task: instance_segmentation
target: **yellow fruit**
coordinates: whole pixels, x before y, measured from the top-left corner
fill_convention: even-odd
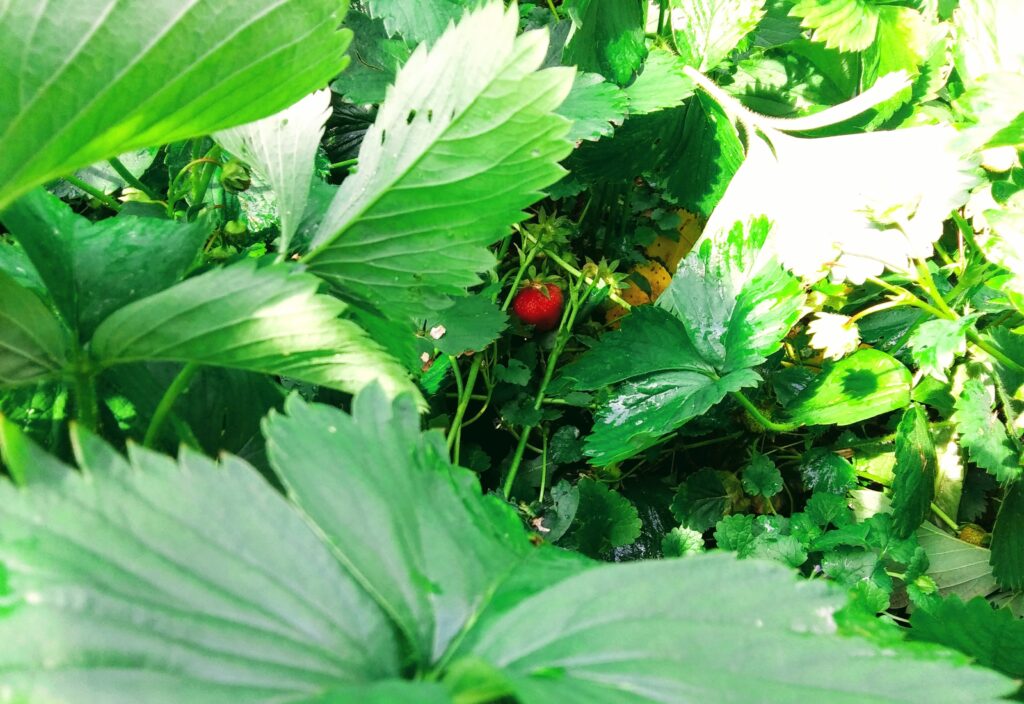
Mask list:
[[[671,282],[671,274],[659,263],[655,261],[649,261],[644,264],[636,266],[633,271],[640,274],[650,284],[651,293],[649,298],[651,302],[655,300],[661,295]]]
[[[685,210],[678,210],[680,220],[678,240],[663,236],[658,236],[653,243],[646,248],[645,252],[648,257],[658,259],[665,263],[667,270],[671,273],[675,272],[678,264],[690,251],[701,234],[702,230],[699,221],[696,216]]]

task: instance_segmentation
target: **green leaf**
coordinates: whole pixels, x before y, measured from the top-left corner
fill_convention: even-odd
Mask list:
[[[210,271],[120,309],[99,326],[90,345],[93,356],[103,365],[154,360],[188,362],[280,375],[353,393],[374,380],[382,384],[392,393],[416,389],[399,363],[388,356],[357,324],[337,317],[346,306],[335,298],[317,293],[318,279],[284,264],[257,268],[252,259],[224,268]]]
[[[451,465],[441,434],[421,434],[417,411],[407,397],[389,403],[373,385],[355,398],[352,416],[324,405],[308,405],[294,395],[287,401],[284,414],[271,414],[265,426],[269,459],[294,500],[316,524],[343,565],[389,615],[412,648],[417,663],[429,664],[441,657],[450,642],[485,603],[490,590],[520,564],[531,546],[515,512],[495,497],[481,498],[478,480],[470,471]]]
[[[791,421],[803,425],[848,425],[905,407],[909,404],[912,378],[909,370],[892,356],[874,349],[862,349],[828,367],[794,400],[789,409]]]
[[[892,489],[893,530],[899,538],[909,538],[929,515],[934,493],[938,464],[935,448],[930,432],[928,416],[921,406],[912,405],[904,414],[897,429],[895,444],[896,461]]]
[[[864,89],[873,86],[879,78],[902,70],[911,78],[915,78],[921,73],[920,66],[928,60],[933,37],[944,46],[946,41],[946,32],[935,32],[922,13],[912,8],[888,6],[873,8],[877,14],[877,24],[875,40],[865,52],[863,60],[864,69],[862,83]],[[888,119],[903,104],[910,100],[913,95],[912,89],[908,87],[893,97],[876,106],[877,121]]]
[[[761,381],[759,375],[751,369],[743,369],[715,378],[699,372],[685,370],[658,372],[617,384],[608,400],[597,410],[593,432],[586,439],[586,452],[595,466],[604,466],[631,457],[669,436],[688,421],[705,413],[732,392],[755,386]]]
[[[642,525],[637,509],[629,500],[599,482],[584,476],[577,484],[579,502],[568,538],[576,549],[586,555],[596,558],[612,556],[613,549],[630,545],[639,537]]]
[[[315,169],[315,158],[330,110],[330,90],[322,90],[311,94],[281,112],[261,120],[213,134],[214,140],[234,155],[248,164],[273,189],[280,223],[279,261],[290,251],[291,243],[305,212]]]
[[[354,37],[348,53],[354,58],[344,72],[334,80],[330,87],[355,104],[379,103],[384,100],[387,87],[393,84],[398,70],[408,59],[412,50],[406,41],[400,37],[389,37],[385,30],[384,22],[379,19],[372,19],[363,13],[353,10],[346,15],[344,26],[353,32]]]
[[[705,552],[704,538],[700,532],[683,527],[676,527],[664,536],[661,546],[664,558],[681,557],[699,554]]]
[[[992,533],[991,554],[992,573],[1000,586],[1017,591],[1024,589],[1024,482],[1016,481],[1006,490]]]
[[[5,579],[5,615],[0,621],[0,657],[7,697],[13,700],[99,704],[260,701],[308,696],[331,685],[397,676],[402,665],[399,650],[385,616],[347,575],[303,519],[245,462],[229,456],[218,465],[186,449],[176,460],[135,449],[127,462],[97,439],[80,432],[75,438],[82,474],[68,470],[20,490],[0,480],[0,559]]]
[[[625,117],[629,102],[624,92],[617,85],[607,82],[599,74],[587,73],[578,73],[575,78],[572,89],[557,111],[558,114],[572,121],[573,125],[567,138],[575,142],[586,140],[594,141],[613,134],[615,126],[621,125]]]
[[[102,321],[119,308],[163,290],[180,280],[193,264],[211,230],[211,225],[203,220],[187,224],[174,221],[125,215],[94,222],[74,213],[69,206],[42,189],[37,189],[15,202],[0,218],[18,240],[34,264],[63,317],[83,341],[88,339]]]
[[[927,575],[933,579],[943,595],[955,594],[964,599],[988,595],[998,588],[990,566],[991,550],[962,541],[927,523],[923,523],[917,532],[917,538],[920,545],[926,552],[929,564]]]
[[[437,348],[447,355],[458,355],[468,351],[482,350],[498,337],[507,324],[508,316],[493,303],[487,295],[475,294],[455,299],[451,306],[437,312],[427,323],[426,327]]]
[[[422,44],[399,73],[394,86],[361,145],[358,171],[344,180],[314,238],[307,260],[311,270],[350,295],[367,301],[392,316],[422,317],[424,307],[436,307],[445,295],[464,295],[466,288],[479,282],[477,273],[494,265],[494,255],[485,248],[506,234],[509,226],[523,218],[522,209],[540,198],[540,190],[558,180],[564,172],[556,163],[572,149],[565,138],[570,123],[554,113],[572,86],[572,69],[555,68],[538,71],[545,54],[546,32],[536,31],[516,37],[517,18],[514,8],[506,11],[501,3],[494,2],[468,15],[429,49]]]
[[[864,51],[874,42],[878,26],[880,9],[869,0],[798,0],[789,14],[801,18],[802,27],[812,30],[811,36],[814,41],[825,43],[826,47],[846,52]]]
[[[771,458],[766,455],[755,452],[749,463],[744,468],[742,474],[742,484],[745,491],[752,496],[760,496],[771,498],[783,490],[783,480],[780,472]]]
[[[1008,609],[993,609],[987,600],[978,596],[966,603],[955,596],[943,600],[933,609],[916,609],[912,615],[909,635],[911,639],[931,642],[955,649],[971,657],[981,665],[995,669],[1011,677],[1019,679],[1024,678],[1024,621],[1015,619]]]
[[[705,238],[698,248],[691,252],[679,266],[669,287],[658,300],[656,305],[669,311],[686,323],[688,334],[701,357],[721,374],[744,370],[759,364],[780,348],[781,342],[798,318],[805,297],[799,282],[763,251],[771,226],[765,218],[757,218],[746,226],[738,222],[720,239]]]
[[[744,150],[736,129],[721,108],[703,94],[698,94],[696,98],[689,101],[687,105],[684,126],[685,135],[682,152],[674,165],[669,166],[664,185],[668,192],[676,199],[681,207],[707,219],[721,199],[730,181],[744,159]]]
[[[398,35],[415,43],[425,42],[432,44],[441,37],[450,23],[458,21],[467,10],[474,9],[485,4],[485,0],[422,0],[412,3],[401,0],[368,0],[367,5],[372,16],[383,20],[389,35]]]
[[[719,549],[736,552],[738,558],[745,558],[753,554],[754,546],[754,516],[750,514],[737,514],[724,517],[718,521],[715,527],[714,538]]]
[[[294,701],[294,704],[348,704],[358,702],[358,704],[413,704],[453,704],[457,701],[452,698],[446,688],[440,684],[432,682],[396,680],[388,680],[374,683],[353,685],[332,688],[328,691],[309,698]]]
[[[641,0],[621,0],[611,3],[600,0],[572,0],[565,5],[576,28],[564,50],[563,61],[567,64],[574,64],[582,71],[599,73],[607,79],[620,85],[625,85],[639,68],[647,54],[644,31],[644,6]]]
[[[719,472],[708,469],[702,469],[688,477],[679,488],[671,506],[672,513],[683,527],[702,532],[713,526],[723,518],[728,500],[728,493]]]
[[[942,382],[948,381],[946,373],[952,366],[956,358],[966,353],[966,332],[972,327],[977,316],[966,316],[957,320],[937,319],[928,320],[915,328],[908,341],[914,360],[923,372]]]
[[[175,0],[110,5],[96,0],[39,4],[33,0],[13,0],[0,6],[0,22],[6,39],[0,46],[0,94],[6,97],[0,104],[0,211],[33,187],[101,160],[135,149],[187,139],[259,119],[279,111],[328,82],[348,62],[342,55],[351,35],[338,29],[345,6],[334,0],[256,0],[244,3],[196,0],[185,7]]]
[[[638,77],[623,90],[628,99],[628,114],[633,115],[640,115],[680,105],[685,99],[694,93],[694,84],[683,72],[683,64],[677,56],[666,49],[656,47],[651,49]]]
[[[810,491],[817,493],[822,492],[830,494],[845,495],[847,491],[855,486],[857,482],[855,470],[849,461],[830,450],[823,448],[813,448],[802,456],[799,469],[803,478],[804,484]]]
[[[13,386],[30,383],[58,374],[67,364],[69,350],[66,332],[60,322],[36,294],[20,285],[4,272],[0,271],[0,377],[0,386]]]
[[[723,61],[757,25],[764,15],[764,0],[670,0],[671,23],[674,42],[684,62],[702,71],[708,71]]]
[[[960,445],[968,451],[972,462],[989,472],[1001,482],[1015,480],[1022,475],[1021,459],[1002,422],[993,410],[993,394],[991,384],[978,379],[969,379],[964,385],[955,403],[956,411],[951,418],[956,425],[960,435]]]
[[[517,700],[523,704],[579,703],[652,704],[659,702],[699,702],[709,704],[743,701],[854,701],[864,704],[903,702],[991,702],[1016,688],[1016,683],[985,670],[951,666],[948,657],[873,644],[861,639],[837,636],[831,615],[841,604],[840,592],[819,581],[797,583],[790,569],[762,560],[737,561],[730,556],[719,554],[595,567],[525,599],[468,635],[458,652],[483,659],[506,673]],[[771,655],[736,662],[737,650]],[[711,602],[730,605],[708,617]],[[808,667],[807,662],[828,662],[828,667]],[[906,653],[902,658],[882,655],[895,652]]]

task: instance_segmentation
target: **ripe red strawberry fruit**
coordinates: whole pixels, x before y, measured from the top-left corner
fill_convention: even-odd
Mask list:
[[[561,289],[556,285],[552,283],[533,282],[523,287],[516,295],[512,304],[513,313],[525,324],[534,325],[537,331],[548,331],[558,326],[563,309],[563,294]]]

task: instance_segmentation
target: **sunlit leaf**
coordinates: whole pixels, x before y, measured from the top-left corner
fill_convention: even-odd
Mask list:
[[[792,403],[789,410],[791,421],[804,425],[847,425],[906,407],[910,402],[911,372],[892,356],[874,349],[864,349],[828,367]]]
[[[0,154],[0,210],[34,186],[109,157],[140,148],[198,136],[274,114],[329,81],[348,61],[342,56],[351,34],[338,29],[346,5],[332,0],[254,0],[242,3],[217,0],[126,2],[103,0],[40,2],[33,0],[11,0],[0,4],[0,66]]]

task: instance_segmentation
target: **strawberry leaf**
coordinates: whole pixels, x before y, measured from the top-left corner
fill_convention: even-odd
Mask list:
[[[702,71],[708,71],[723,61],[758,24],[763,16],[765,0],[671,0],[671,22],[674,42],[684,62]]]
[[[978,379],[970,379],[965,384],[955,403],[956,411],[952,417],[961,436],[960,445],[967,450],[972,461],[1002,482],[1020,478],[1022,471],[1020,457],[1004,426],[993,410],[993,400],[991,394],[991,386]]]
[[[875,6],[871,0],[798,0],[789,14],[801,18],[801,26],[811,30],[813,40],[825,43],[826,47],[846,52],[862,51],[868,48],[875,39],[879,18],[879,8]]]
[[[1009,486],[1006,492],[992,533],[991,554],[992,573],[1000,586],[1017,591],[1024,589],[1024,483],[1018,480]]]
[[[221,0],[196,0],[185,5],[177,0],[157,0],[141,3],[36,3],[32,0],[18,0],[0,5],[0,24],[4,29],[4,41],[0,45],[0,131],[0,211],[29,189],[102,159],[145,147],[187,139],[256,120],[281,110],[326,83],[348,63],[343,54],[352,34],[338,30],[345,5],[332,0],[255,0],[243,3],[226,3]]]
[[[358,170],[343,182],[317,231],[306,259],[311,271],[328,280],[346,296],[360,299],[395,317],[421,317],[424,307],[435,307],[448,295],[464,295],[466,288],[479,282],[478,273],[494,265],[494,255],[486,249],[523,217],[522,209],[540,198],[540,190],[557,181],[564,172],[556,163],[572,149],[565,137],[571,124],[554,113],[571,88],[573,70],[565,68],[539,70],[547,45],[546,31],[535,31],[516,37],[517,12],[492,2],[482,9],[468,14],[430,47],[421,44],[401,69],[360,149]]]
[[[927,414],[920,406],[913,405],[905,413],[898,427],[895,442],[895,453],[896,459],[892,489],[893,530],[899,538],[909,538],[929,515],[938,467],[935,449],[931,436]]]
[[[4,302],[0,310],[0,386],[14,386],[33,382],[58,374],[66,364],[70,348],[65,329],[58,319],[35,293],[22,286],[4,272],[0,270],[0,301]]]

